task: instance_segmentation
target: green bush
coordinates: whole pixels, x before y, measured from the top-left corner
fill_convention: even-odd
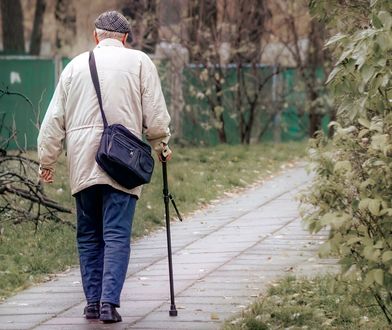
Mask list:
[[[335,134],[330,142],[321,134],[314,140],[310,149],[311,157],[315,165],[316,179],[311,191],[303,195],[303,203],[314,206],[305,218],[310,230],[315,233],[323,228],[330,228],[330,238],[321,246],[320,253],[326,255],[333,253],[340,256],[343,267],[343,274],[360,282],[363,288],[371,289],[388,322],[392,323],[392,170],[392,89],[391,78],[392,56],[392,2],[388,0],[357,1],[349,0],[344,2],[316,0],[312,2],[315,11],[322,15],[328,12],[328,6],[334,6],[335,20],[341,20],[338,27],[348,34],[338,33],[326,45],[333,46],[340,56],[328,80],[337,108],[337,122],[332,123]],[[357,15],[346,15],[354,10]]]

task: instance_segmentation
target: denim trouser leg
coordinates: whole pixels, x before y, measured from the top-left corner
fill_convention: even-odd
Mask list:
[[[95,185],[76,194],[78,226],[77,235],[83,286],[87,302],[99,301],[112,303],[118,307],[120,303],[120,296],[127,270],[130,252],[130,241],[132,222],[136,204],[136,197],[122,192],[106,185]]]
[[[105,244],[103,277],[101,302],[107,302],[120,307],[120,296],[127,272],[130,254],[130,241],[133,218],[137,199],[133,196],[117,190],[109,186],[104,186],[103,201],[103,235]]]
[[[76,194],[77,218],[77,240],[79,255],[81,275],[84,292],[88,303],[99,302],[101,297],[103,268],[104,246],[102,226],[102,199],[99,186],[92,186]]]

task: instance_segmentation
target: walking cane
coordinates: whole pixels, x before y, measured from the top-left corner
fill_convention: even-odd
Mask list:
[[[163,185],[163,196],[165,208],[166,226],[167,239],[168,259],[169,272],[170,290],[170,296],[171,304],[169,312],[169,316],[177,316],[178,313],[175,305],[174,288],[173,272],[172,261],[171,236],[170,231],[170,221],[169,204],[169,200],[171,201],[175,210],[180,221],[182,221],[181,216],[177,208],[174,200],[172,196],[169,192],[168,186],[167,171],[167,164],[165,155],[162,153],[161,158],[162,156],[162,163]]]

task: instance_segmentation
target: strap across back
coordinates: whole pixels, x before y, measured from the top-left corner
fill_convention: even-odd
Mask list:
[[[93,51],[90,51],[89,56],[89,65],[91,76],[94,86],[98,100],[102,117],[104,128],[108,128],[108,123],[103,109],[101,93],[98,75],[97,71],[95,58],[94,53]]]

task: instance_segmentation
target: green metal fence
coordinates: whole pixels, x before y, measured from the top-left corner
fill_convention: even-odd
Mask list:
[[[30,57],[2,56],[0,60],[0,90],[0,105],[1,133],[3,138],[9,135],[14,125],[18,131],[17,141],[20,146],[35,149],[38,130],[36,126],[37,118],[42,119],[54,91],[59,72],[70,60],[66,58],[58,59],[45,59]],[[298,88],[298,79],[295,69],[286,69],[268,82],[262,91],[261,98],[270,107],[282,107],[282,111],[278,112],[272,121],[268,121],[268,127],[264,134],[258,138],[256,133],[256,140],[267,141],[275,139],[277,130],[279,135],[278,139],[284,141],[304,139],[308,133],[308,119],[304,109],[304,92]],[[194,74],[195,68],[188,67],[183,72],[184,79],[183,86],[185,102],[189,106],[181,113],[181,140],[196,144],[214,145],[218,143],[217,131],[211,126],[211,113],[205,100],[198,99],[188,93],[189,86],[198,84]],[[233,104],[225,108],[224,116],[228,143],[235,144],[240,143],[238,121]],[[258,111],[257,120],[258,129],[267,123],[267,116],[265,111]],[[236,83],[235,69],[227,69],[232,70],[227,76],[226,87]],[[169,104],[171,99],[168,84],[163,74],[162,82],[164,93]],[[4,92],[21,93],[31,101],[32,106],[22,97],[18,95],[3,94]],[[230,88],[226,88],[225,94],[226,102],[231,103]],[[277,100],[283,96],[276,92],[278,87],[284,89],[284,100]],[[262,67],[266,75],[272,71],[272,67]],[[165,71],[164,64],[161,62],[160,73]],[[323,125],[326,126],[328,119],[326,118]],[[11,143],[10,147],[16,147],[15,143]]]
[[[260,103],[256,112],[255,124],[253,128],[252,141],[298,141],[308,137],[308,130],[309,122],[308,115],[305,109],[306,98],[303,85],[296,69],[290,68],[282,69],[278,75],[272,75],[274,68],[269,66],[259,66],[259,77],[262,82],[265,78],[266,82],[260,93]],[[209,103],[205,98],[196,96],[188,91],[190,85],[201,91],[207,87],[200,84],[196,75],[201,72],[201,68],[189,67],[184,70],[185,81],[184,88],[185,103],[189,106],[183,115],[182,137],[186,140],[195,144],[213,145],[219,143],[217,130],[212,127],[212,113]],[[234,144],[240,143],[239,113],[234,101],[234,91],[229,88],[237,83],[235,67],[228,67],[223,74],[225,79],[222,86],[225,112],[224,117],[225,131],[228,144]],[[250,75],[251,69],[246,67],[241,69],[245,71],[245,79],[250,80],[248,86],[252,86],[251,80],[255,78]],[[324,117],[323,122],[323,128],[327,131],[328,117]],[[320,69],[316,74],[322,79],[323,73]],[[245,117],[248,110],[245,105]]]
[[[14,149],[18,143],[21,147],[34,148],[36,145],[38,130],[36,126],[37,119],[42,119],[45,111],[48,106],[55,87],[56,73],[56,65],[54,59],[42,59],[31,57],[10,57],[0,57],[0,60],[0,101],[0,108],[1,130],[2,138],[7,139],[14,131],[15,127],[17,132],[16,140],[12,142],[9,147]]]

